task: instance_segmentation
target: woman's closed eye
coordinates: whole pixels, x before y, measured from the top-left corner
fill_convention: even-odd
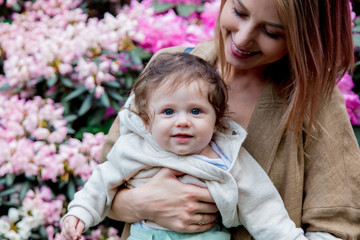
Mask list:
[[[273,39],[277,39],[283,36],[282,34],[278,33],[274,33],[265,28],[264,26],[263,30],[265,34],[269,37]]]
[[[234,7],[233,10],[234,14],[239,17],[242,18],[247,16],[247,15],[239,11]]]

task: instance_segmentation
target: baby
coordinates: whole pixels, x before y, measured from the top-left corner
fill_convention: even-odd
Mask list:
[[[124,185],[129,188],[135,188],[145,183],[163,167],[174,169],[187,174],[179,178],[181,182],[194,184],[208,188],[220,212],[221,219],[211,230],[201,233],[183,233],[172,231],[146,220],[132,224],[129,240],[156,239],[231,239],[230,233],[225,229],[243,224],[255,239],[278,240],[305,239],[302,229],[296,227],[288,215],[280,196],[267,175],[256,161],[241,145],[246,136],[246,131],[239,125],[224,117],[227,107],[227,87],[214,67],[202,59],[187,53],[165,53],[157,56],[147,67],[133,86],[133,93],[119,113],[120,129],[121,135],[108,155],[108,161],[98,165],[83,189],[75,194],[75,198],[69,205],[69,210],[62,220],[62,239],[79,239],[84,230],[101,222],[108,212],[119,186]],[[204,223],[204,216],[200,214],[200,225]]]

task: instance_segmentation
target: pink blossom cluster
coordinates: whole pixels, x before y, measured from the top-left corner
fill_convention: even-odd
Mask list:
[[[66,121],[62,119],[63,107],[49,99],[43,99],[36,97],[32,100],[26,101],[15,95],[9,99],[0,95],[0,177],[8,173],[12,173],[17,174],[24,173],[29,176],[36,176],[40,170],[42,179],[54,179],[57,177],[52,173],[62,171],[61,160],[57,157],[53,157],[56,152],[56,145],[63,142],[66,139],[67,133]]]
[[[36,187],[35,191],[31,190],[28,191],[24,200],[20,208],[10,208],[7,216],[3,216],[0,220],[0,236],[4,236],[8,239],[29,239],[33,229],[37,228],[40,226],[45,226],[48,236],[54,235],[54,227],[59,226],[58,220],[60,219],[63,208],[63,203],[65,199],[65,196],[59,195],[54,199],[52,198],[52,194],[50,189],[44,186],[40,188]]]
[[[342,94],[343,94],[346,105],[347,110],[350,118],[351,123],[354,125],[360,125],[360,103],[359,96],[352,91],[353,87],[355,86],[351,76],[347,73],[346,73],[344,77],[338,82],[338,86]]]
[[[16,0],[7,0],[6,3],[6,7],[9,8],[13,7],[15,4],[19,4],[20,1]],[[0,5],[3,5],[4,4],[4,0],[0,0]]]
[[[81,177],[85,181],[87,181],[91,174],[93,170],[99,162],[101,149],[102,146],[105,141],[105,137],[104,133],[100,132],[94,135],[89,133],[84,133],[82,141],[78,140],[79,139],[70,138],[66,144],[60,145],[59,149],[59,153],[66,162],[65,168],[67,173],[72,175]]]
[[[56,183],[58,177],[71,174],[75,175],[87,180],[93,169],[98,162],[101,146],[105,139],[104,133],[99,133],[95,135],[86,132],[82,141],[71,138],[67,140],[67,131],[66,122],[62,117],[63,107],[49,99],[42,99],[37,96],[32,100],[19,99],[16,95],[8,99],[0,94],[0,177],[9,173],[20,174],[24,173],[27,176],[40,176],[42,180],[51,180]]]
[[[353,10],[352,3],[351,1],[349,2],[351,14],[351,20],[354,21],[356,19],[356,14]],[[354,22],[353,23],[352,21],[352,26],[354,26]]]
[[[90,235],[85,237],[86,240],[97,240],[101,239],[114,240],[120,240],[120,238],[118,235],[118,230],[114,228],[110,227],[106,229],[106,228],[101,225],[99,225],[97,229],[93,230],[92,230]]]
[[[139,3],[137,1],[133,1],[129,13],[131,16],[135,15],[138,20],[138,31],[144,35],[144,41],[138,41],[140,46],[153,53],[162,48],[181,45],[186,46],[193,46],[200,42],[212,39],[214,34],[214,27],[218,13],[220,0],[205,3],[205,10],[199,14],[196,13],[187,18],[178,15],[171,9],[165,13],[157,14],[155,13],[154,9],[149,7],[151,2]]]
[[[66,11],[74,9],[80,5],[83,1],[81,0],[37,0],[33,2],[34,3],[30,2],[29,1],[25,2],[25,10],[28,11],[36,11],[45,13],[48,16],[54,16],[65,13]]]
[[[203,0],[158,0],[159,3],[167,3],[176,5],[183,4],[188,4],[188,5],[190,4],[201,5],[202,1]]]
[[[12,87],[20,87],[28,90],[21,93],[25,98],[31,94],[31,89],[41,76],[47,79],[53,78],[58,74],[67,76],[76,84],[83,84],[87,81],[87,86],[92,87],[100,86],[102,81],[113,81],[112,72],[105,72],[102,65],[98,68],[89,67],[88,75],[84,77],[84,72],[78,73],[77,69],[83,70],[82,66],[77,68],[75,62],[83,63],[84,56],[90,62],[95,61],[90,57],[99,56],[104,49],[115,53],[127,48],[128,42],[137,41],[143,41],[143,35],[137,31],[137,20],[129,17],[124,11],[115,16],[106,13],[103,19],[99,20],[94,18],[90,18],[78,8],[70,10],[78,1],[53,1],[36,1],[28,4],[28,11],[22,14],[14,14],[12,24],[6,23],[0,23],[0,54],[2,51],[5,59],[4,66],[5,76],[0,78],[0,86],[8,84]],[[112,70],[121,68],[121,60],[111,64]],[[91,75],[95,79],[95,84],[89,84]],[[97,91],[100,95],[101,89]],[[60,8],[56,6],[66,6]]]

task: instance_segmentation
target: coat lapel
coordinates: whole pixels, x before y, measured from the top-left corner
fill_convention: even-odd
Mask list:
[[[248,150],[251,155],[255,158],[265,171],[269,174],[270,169],[278,148],[283,132],[279,132],[278,128],[283,114],[283,107],[284,105],[282,99],[278,95],[276,90],[271,83],[267,83],[257,104],[253,113],[247,130],[248,134],[243,146]]]

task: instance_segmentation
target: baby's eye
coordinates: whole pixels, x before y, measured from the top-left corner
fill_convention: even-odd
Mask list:
[[[191,114],[195,115],[199,115],[201,112],[201,110],[199,109],[195,109],[197,108],[191,110]]]
[[[166,109],[162,112],[166,115],[170,115],[174,114],[174,111],[171,109]]]

